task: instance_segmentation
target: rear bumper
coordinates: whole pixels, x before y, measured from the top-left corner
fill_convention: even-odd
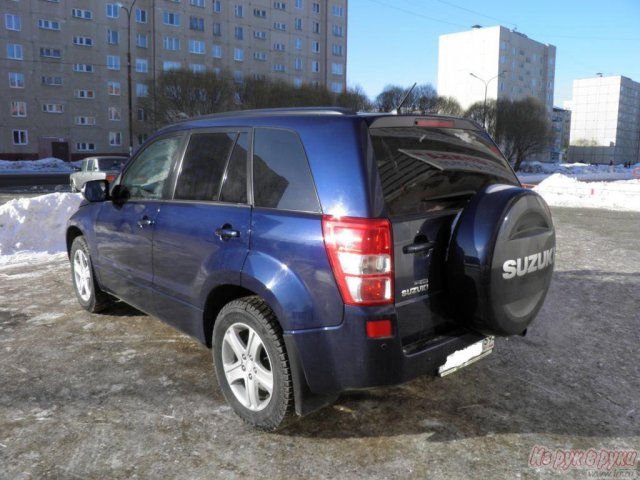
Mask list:
[[[387,312],[377,310],[376,316],[372,318],[370,310],[346,307],[344,320],[340,326],[318,330],[289,332],[285,334],[285,340],[294,376],[305,382],[310,393],[317,395],[336,395],[345,390],[399,384],[421,375],[437,375],[439,367],[445,363],[448,355],[485,338],[482,334],[466,331],[454,336],[440,336],[404,349],[395,329],[393,337],[381,339],[367,339],[365,326],[367,320],[387,318],[394,320],[391,307]]]

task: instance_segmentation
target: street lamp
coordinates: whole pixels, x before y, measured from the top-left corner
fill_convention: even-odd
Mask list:
[[[471,72],[469,75],[483,82],[485,86],[484,96],[483,113],[483,126],[486,130],[486,123],[487,101],[487,96],[488,84],[493,80],[501,76],[508,71],[504,70],[497,75],[485,81],[484,79],[478,76]]]
[[[124,10],[127,14],[127,73],[128,95],[128,119],[129,141],[129,155],[131,155],[133,150],[133,131],[132,124],[133,120],[132,109],[132,84],[131,61],[131,16],[136,0],[134,0],[129,8],[120,2],[116,3],[119,8]]]

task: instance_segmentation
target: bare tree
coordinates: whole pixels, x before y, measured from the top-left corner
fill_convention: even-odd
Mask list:
[[[382,112],[389,112],[398,107],[407,90],[397,85],[387,85],[383,90],[376,98],[375,103],[378,110]]]
[[[469,107],[464,113],[464,117],[472,119],[481,126],[483,126],[490,135],[495,138],[496,132],[497,108],[497,102],[493,99],[488,99],[487,102],[481,101],[476,102]]]
[[[434,109],[432,112],[440,115],[459,116],[463,116],[463,110],[461,106],[457,100],[453,97],[447,96],[437,96],[436,103]]]
[[[337,96],[336,101],[336,105],[350,109],[354,111],[368,111],[372,109],[372,104],[367,96],[361,86],[358,85],[352,88],[349,88]]]

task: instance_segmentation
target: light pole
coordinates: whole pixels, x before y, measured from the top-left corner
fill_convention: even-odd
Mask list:
[[[485,81],[484,79],[478,76],[471,72],[469,75],[483,82],[485,86],[484,96],[483,111],[483,126],[486,130],[486,124],[487,102],[487,98],[488,84],[493,80],[503,75],[507,70],[503,70],[497,75]]]
[[[132,105],[132,84],[131,61],[131,16],[136,0],[134,0],[129,8],[120,2],[116,3],[116,5],[127,13],[127,74],[128,96],[128,122],[129,144],[129,155],[131,155],[133,150]]]

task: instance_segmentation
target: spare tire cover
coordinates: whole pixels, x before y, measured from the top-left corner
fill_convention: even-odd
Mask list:
[[[549,208],[541,197],[533,191],[508,185],[491,185],[476,194],[454,222],[447,258],[447,281],[453,315],[460,324],[484,334],[504,336],[523,333],[534,318],[542,305],[551,281],[555,256],[555,232]]]

